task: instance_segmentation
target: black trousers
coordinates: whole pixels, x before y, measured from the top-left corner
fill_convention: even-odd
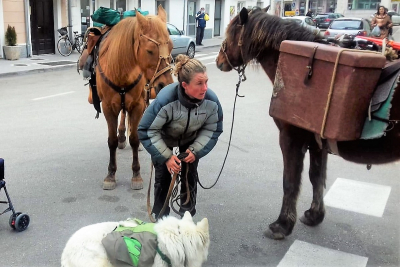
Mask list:
[[[197,171],[198,163],[198,158],[192,163],[188,164],[182,161],[181,162],[181,175],[180,192],[181,196],[179,212],[183,214],[185,211],[189,211],[193,217],[196,213],[195,204],[196,206],[197,184],[197,179],[198,175]],[[154,198],[154,203],[152,212],[158,218],[160,212],[163,206],[167,196],[169,187],[172,179],[171,175],[168,170],[165,163],[160,165],[154,165],[155,171]],[[190,194],[190,201],[185,205],[182,204],[186,201],[187,196],[186,181],[186,169],[189,165],[189,170],[187,176]],[[161,216],[165,216],[169,215],[170,211],[169,203],[165,210]],[[181,153],[185,152],[188,147],[189,146],[179,147],[180,154]]]
[[[204,29],[206,28],[198,27],[197,26],[196,33],[196,44],[199,45],[201,44],[204,36]]]

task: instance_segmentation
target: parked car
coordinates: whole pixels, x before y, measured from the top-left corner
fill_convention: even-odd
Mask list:
[[[314,19],[315,22],[317,27],[322,28],[328,28],[332,21],[338,18],[344,15],[342,15],[338,13],[320,13],[322,14],[317,14],[317,15]]]
[[[195,42],[193,38],[185,35],[184,36],[184,32],[179,30],[178,28],[173,25],[169,23],[167,23],[167,27],[170,35],[170,37],[173,43],[173,49],[171,53],[173,57],[177,56],[179,54],[185,54],[192,58],[195,56]]]
[[[368,20],[361,18],[349,18],[345,17],[343,18],[339,18],[334,20],[327,29],[324,34],[325,37],[328,41],[334,39],[338,34],[359,35],[366,36],[370,36],[371,34],[371,30],[370,23]]]
[[[310,17],[306,16],[295,16],[291,17],[284,17],[281,19],[290,20],[300,25],[309,29],[317,34],[320,32],[320,29],[316,27],[316,25],[315,23]]]

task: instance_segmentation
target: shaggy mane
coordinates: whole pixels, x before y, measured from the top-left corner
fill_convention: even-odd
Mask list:
[[[256,58],[260,59],[266,50],[278,50],[282,41],[287,40],[310,41],[316,41],[322,38],[316,35],[308,29],[303,27],[292,21],[282,19],[276,16],[267,14],[259,9],[254,9],[249,13],[248,20],[243,27],[244,27],[242,38],[243,42],[242,47],[243,58],[249,59],[250,58]],[[238,14],[230,23],[226,31],[227,39],[232,40],[237,33],[239,35],[242,27],[240,21],[240,14]]]

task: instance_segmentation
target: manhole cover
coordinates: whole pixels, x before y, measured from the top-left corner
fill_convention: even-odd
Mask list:
[[[52,66],[65,65],[72,64],[76,64],[76,62],[72,61],[58,61],[56,62],[37,63],[39,64]]]
[[[23,64],[14,64],[14,66],[20,67],[27,66],[29,65]]]

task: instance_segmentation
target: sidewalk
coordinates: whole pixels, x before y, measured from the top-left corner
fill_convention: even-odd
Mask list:
[[[76,68],[79,57],[79,52],[74,51],[70,56],[64,57],[58,54],[45,54],[37,56],[33,56],[29,58],[21,58],[18,60],[11,61],[11,60],[0,59],[0,78],[5,77],[27,74],[32,73],[38,73],[57,70],[64,68]],[[224,37],[217,37],[210,39],[203,39],[203,46],[196,46],[196,53],[204,49],[204,48],[213,47],[219,47],[224,39]]]

